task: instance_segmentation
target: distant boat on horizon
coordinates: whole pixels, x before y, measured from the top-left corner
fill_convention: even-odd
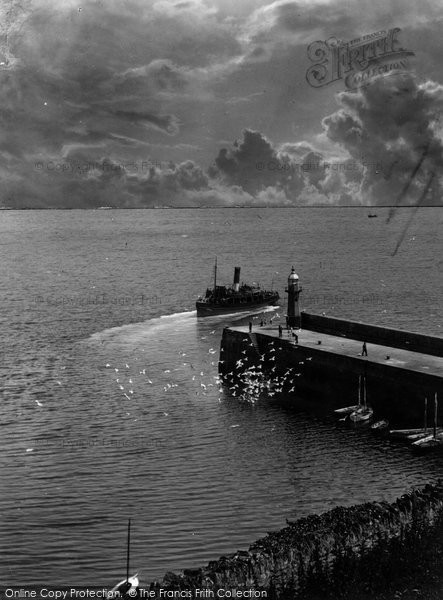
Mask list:
[[[368,216],[368,218],[374,218],[378,217],[378,215],[374,213],[374,214],[369,213]]]

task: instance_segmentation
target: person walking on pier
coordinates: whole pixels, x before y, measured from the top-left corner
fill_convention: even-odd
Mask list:
[[[368,354],[367,351],[367,347],[366,342],[363,342],[362,352],[362,356],[366,356],[367,358]]]
[[[252,331],[252,321],[249,321],[249,333],[253,332]]]
[[[282,338],[282,335],[283,329],[281,325],[281,323],[278,327],[279,334],[279,338]]]

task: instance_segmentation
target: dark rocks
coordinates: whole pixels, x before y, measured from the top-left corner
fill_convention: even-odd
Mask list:
[[[191,578],[196,578],[202,575],[202,569],[200,568],[196,569],[185,569],[183,572],[184,577]]]
[[[229,556],[224,556],[201,569],[186,569],[182,575],[167,573],[162,582],[151,585],[171,590],[220,589],[247,589],[266,590],[269,598],[283,598],[287,594],[294,599],[314,581],[322,583],[329,589],[357,573],[361,564],[371,563],[373,569],[379,569],[382,573],[385,564],[394,559],[399,551],[405,554],[418,555],[435,528],[443,523],[443,485],[439,482],[434,485],[427,485],[421,490],[414,490],[404,495],[391,504],[384,502],[373,502],[347,508],[339,507],[322,515],[313,515],[288,524],[283,530],[270,533],[250,546],[248,551],[240,550]]]

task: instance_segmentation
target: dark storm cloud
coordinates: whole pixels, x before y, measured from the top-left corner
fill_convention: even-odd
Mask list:
[[[200,166],[189,160],[178,164],[173,163],[157,165],[153,161],[129,162],[119,163],[107,157],[91,162],[88,154],[72,151],[69,158],[61,163],[47,160],[41,163],[43,167],[40,172],[32,174],[39,190],[52,189],[52,195],[46,200],[49,207],[94,207],[105,206],[142,207],[199,205],[193,198],[194,193],[209,190],[209,178]]]
[[[221,60],[229,59],[240,47],[229,28],[218,22],[213,13],[203,3],[191,2],[176,5],[172,2],[149,3],[132,0],[123,3],[112,0],[105,2],[89,0],[81,4],[69,0],[57,6],[49,0],[36,0],[27,4],[10,3],[16,10],[9,13],[7,44],[0,56],[8,54],[8,59],[0,64],[0,124],[2,128],[0,150],[3,161],[15,157],[17,162],[0,171],[5,189],[10,185],[16,199],[22,180],[24,202],[29,203],[28,187],[35,190],[36,205],[50,183],[32,172],[35,160],[58,161],[75,156],[76,150],[81,146],[89,161],[98,160],[105,150],[109,156],[132,158],[137,151],[145,158],[147,144],[159,144],[161,136],[179,136],[181,120],[177,114],[183,107],[182,97],[186,96],[188,103],[199,94],[204,95],[206,67],[216,57]],[[90,190],[83,190],[75,180],[64,186],[65,192],[73,194],[70,200],[59,198],[60,203],[83,204],[83,195],[92,203]],[[54,181],[54,195],[60,190],[58,184]]]
[[[273,185],[277,181],[273,172],[266,168],[260,169],[261,164],[268,166],[273,160],[276,164],[278,160],[277,155],[270,142],[260,133],[256,131],[244,130],[243,139],[239,145],[236,141],[234,148],[230,150],[222,148],[215,160],[215,165],[226,178],[230,182],[240,186],[249,193],[254,194],[267,185]]]
[[[430,81],[419,84],[411,74],[402,74],[378,79],[358,93],[343,92],[337,96],[343,108],[323,120],[323,125],[329,138],[344,147],[352,157],[363,162],[380,163],[381,169],[367,169],[361,185],[361,193],[363,201],[381,204],[394,204],[425,150],[426,156],[405,197],[400,198],[401,203],[414,204],[429,177],[430,172],[440,173],[443,156],[441,133],[438,123],[443,106],[443,86]],[[441,203],[441,187],[437,178],[434,183],[432,202]]]
[[[123,206],[184,203],[204,204],[355,203],[382,202],[394,198],[419,159],[421,147],[427,147],[427,156],[408,192],[408,203],[418,196],[429,170],[437,169],[441,157],[440,132],[435,115],[440,109],[442,80],[440,28],[442,9],[437,1],[423,2],[418,10],[413,0],[375,0],[361,9],[361,5],[343,0],[296,0],[221,2],[153,0],[90,0],[80,3],[70,0],[57,4],[52,0],[9,1],[0,5],[0,177],[5,205],[95,206],[110,203]],[[305,49],[310,42],[335,36],[347,40],[391,26],[402,27],[401,41],[415,53],[420,81],[376,82],[354,94],[338,93],[339,110],[334,97],[340,84],[321,90],[308,87],[305,76],[309,61]],[[63,162],[110,163],[117,165],[147,161],[158,152],[161,165],[142,171],[107,172],[92,168],[83,173],[64,171]],[[35,162],[61,165],[60,172],[35,170]],[[242,139],[217,152],[222,140],[233,140],[243,131]],[[329,162],[328,168],[300,168],[301,164],[318,164]],[[437,175],[431,190],[436,202],[440,191]],[[382,161],[380,172],[366,166]],[[213,156],[214,166],[207,170]]]
[[[322,153],[316,151],[306,143],[295,145],[285,144],[276,148],[261,132],[244,130],[242,142],[235,141],[231,148],[222,148],[215,160],[215,166],[208,171],[213,178],[220,178],[223,182],[241,189],[261,202],[273,204],[277,202],[283,205],[294,205],[312,202],[328,204],[338,202],[350,204],[360,202],[355,196],[355,181],[361,182],[363,168],[353,160],[346,163],[328,162]]]

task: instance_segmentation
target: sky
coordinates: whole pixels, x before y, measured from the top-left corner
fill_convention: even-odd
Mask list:
[[[442,2],[436,1],[387,0],[359,1],[329,0],[275,0],[177,0],[2,0],[0,4],[0,207],[41,208],[252,206],[441,204],[443,73]],[[331,82],[333,47],[342,62],[341,75]],[[384,51],[387,33],[396,28],[395,55]],[[366,47],[370,40],[379,40],[377,49]],[[320,65],[322,48],[327,61]]]

